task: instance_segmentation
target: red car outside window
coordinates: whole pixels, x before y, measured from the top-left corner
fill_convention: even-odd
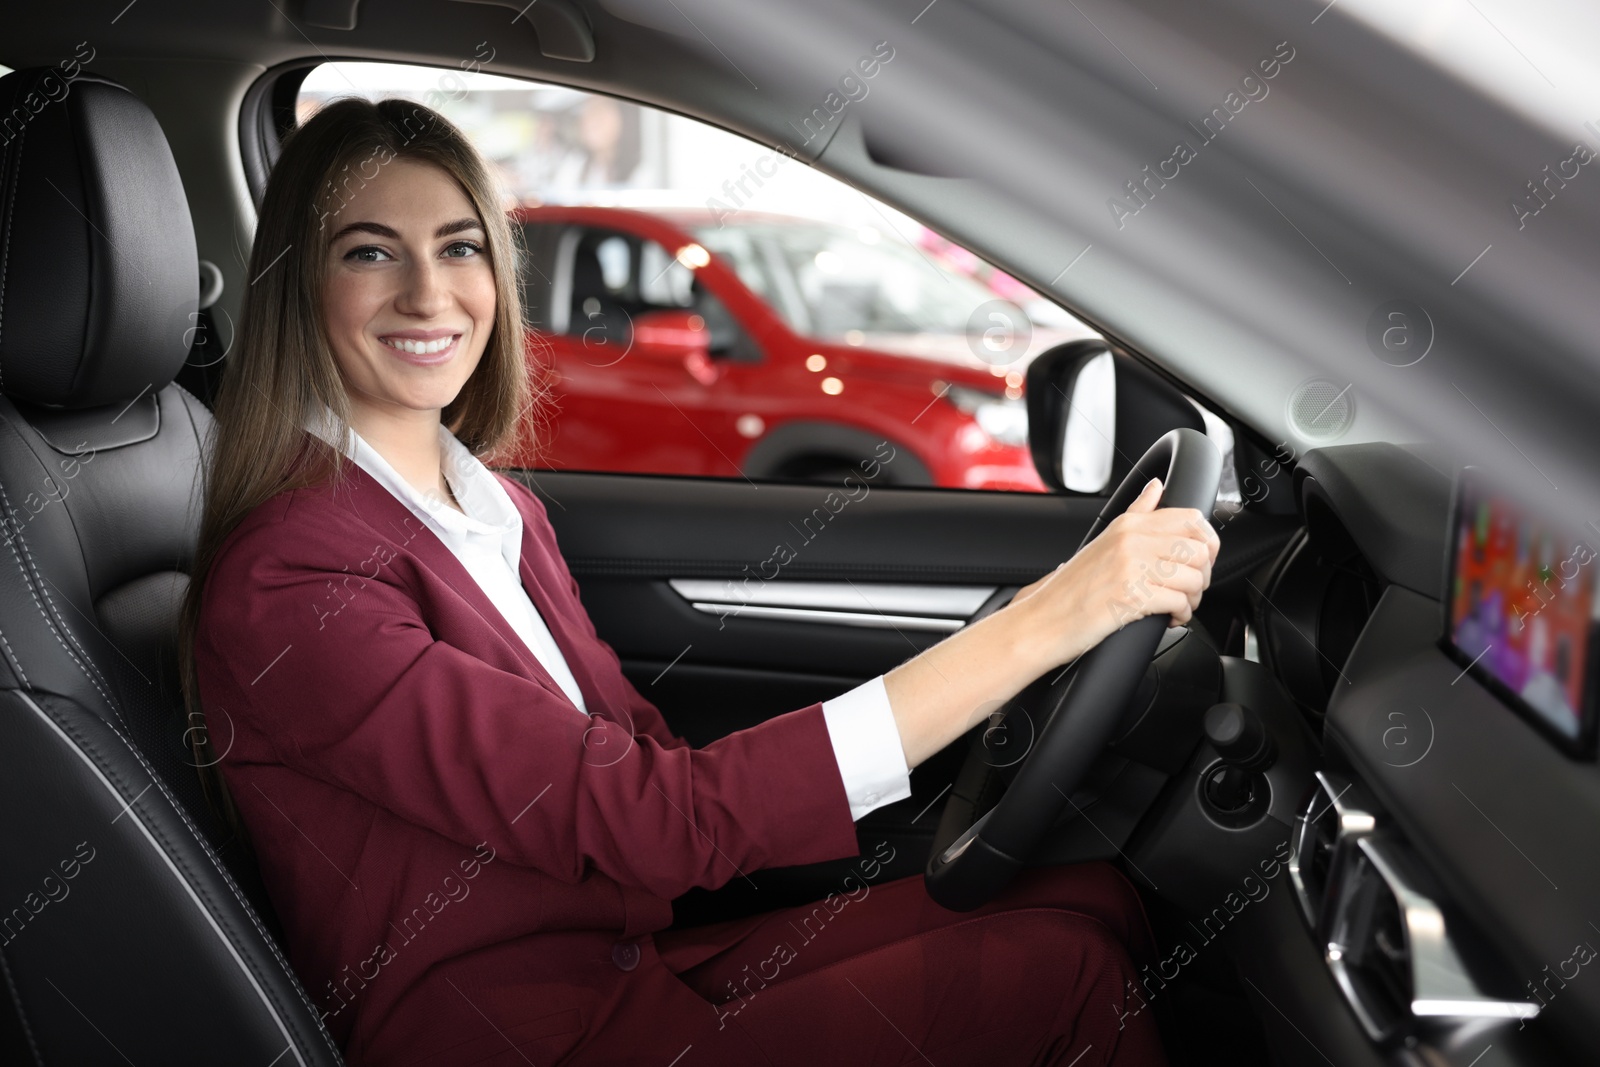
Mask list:
[[[1021,385],[1028,359],[1060,341],[1097,335],[1051,306],[1064,325],[1036,327],[1018,305],[892,236],[807,220],[750,214],[719,221],[707,212],[646,212],[603,207],[521,208],[520,280],[531,355],[553,402],[514,464],[527,467],[797,480],[839,480],[873,458],[882,465],[878,483],[1044,492],[1029,455]]]

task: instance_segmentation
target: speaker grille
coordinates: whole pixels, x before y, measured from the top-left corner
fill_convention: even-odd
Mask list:
[[[1355,418],[1355,398],[1352,384],[1343,384],[1323,379],[1312,379],[1297,386],[1290,397],[1287,413],[1288,421],[1296,433],[1309,440],[1324,442],[1336,439],[1348,430]]]

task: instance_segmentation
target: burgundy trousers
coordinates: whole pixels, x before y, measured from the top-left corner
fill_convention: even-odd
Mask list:
[[[970,912],[949,911],[929,899],[920,876],[862,885],[846,896],[703,927],[661,932],[652,937],[661,962],[717,1012],[717,1027],[684,1051],[676,1067],[712,1067],[763,1062],[750,1056],[752,1047],[771,1065],[881,1067],[901,1064],[1092,1067],[1162,1067],[1166,1061],[1151,1012],[1139,1009],[1137,969],[1156,960],[1154,939],[1137,892],[1115,866],[1098,863],[1027,869],[992,902]]]

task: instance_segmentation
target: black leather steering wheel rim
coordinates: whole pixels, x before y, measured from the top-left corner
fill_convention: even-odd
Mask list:
[[[950,910],[969,911],[991,900],[1021,870],[1113,734],[1170,621],[1170,615],[1150,615],[1124,625],[1078,659],[1076,672],[1051,684],[1045,693],[1046,723],[999,801],[942,849],[936,843],[925,870],[925,886],[933,901]],[[1163,478],[1163,491],[1157,507],[1192,507],[1209,516],[1214,506],[1223,462],[1217,447],[1201,432],[1181,427],[1155,441],[1108,500],[1079,547],[1079,552],[1135,500],[1151,477]]]

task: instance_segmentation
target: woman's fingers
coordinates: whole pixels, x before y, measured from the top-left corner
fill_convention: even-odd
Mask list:
[[[1162,481],[1158,478],[1152,478],[1143,488],[1137,498],[1129,505],[1124,514],[1142,514],[1154,512],[1162,491]]]
[[[1193,519],[1187,520],[1185,524],[1190,533],[1206,543],[1210,560],[1214,563],[1220,549],[1220,538],[1209,521],[1196,510]]]
[[[1158,574],[1156,580],[1162,586],[1196,598],[1207,588],[1209,579],[1208,571],[1202,567],[1186,564],[1179,564],[1172,567],[1164,574]]]
[[[1182,568],[1191,568],[1204,578],[1201,588],[1208,582],[1212,564],[1207,543],[1186,536],[1170,537],[1144,535],[1136,546],[1130,546],[1135,564],[1140,570],[1150,572],[1167,584],[1165,579]]]
[[[1168,588],[1162,588],[1153,592],[1143,605],[1143,610],[1139,612],[1139,618],[1148,615],[1169,615],[1175,624],[1186,624],[1192,618],[1194,607],[1189,596],[1180,590]]]
[[[1197,540],[1206,544],[1208,555],[1214,557],[1220,541],[1213,527],[1196,508],[1168,508],[1136,510],[1131,507],[1112,521],[1107,530],[1134,531],[1146,534]],[[1135,503],[1150,501],[1144,493]]]
[[[1145,533],[1126,536],[1120,542],[1112,570],[1111,594],[1118,616],[1123,620],[1155,614],[1170,614],[1176,623],[1187,623],[1191,618],[1211,580],[1211,558],[1208,542],[1183,536],[1173,538]]]
[[[1167,615],[1177,626],[1190,623],[1210,583],[1220,541],[1205,515],[1193,508],[1158,508],[1163,483],[1151,478],[1134,502],[1081,552],[1015,594],[1010,605],[1028,603],[1024,609],[1037,618],[1040,629],[1061,635],[1061,662],[1068,662],[1129,621],[1150,615]]]

